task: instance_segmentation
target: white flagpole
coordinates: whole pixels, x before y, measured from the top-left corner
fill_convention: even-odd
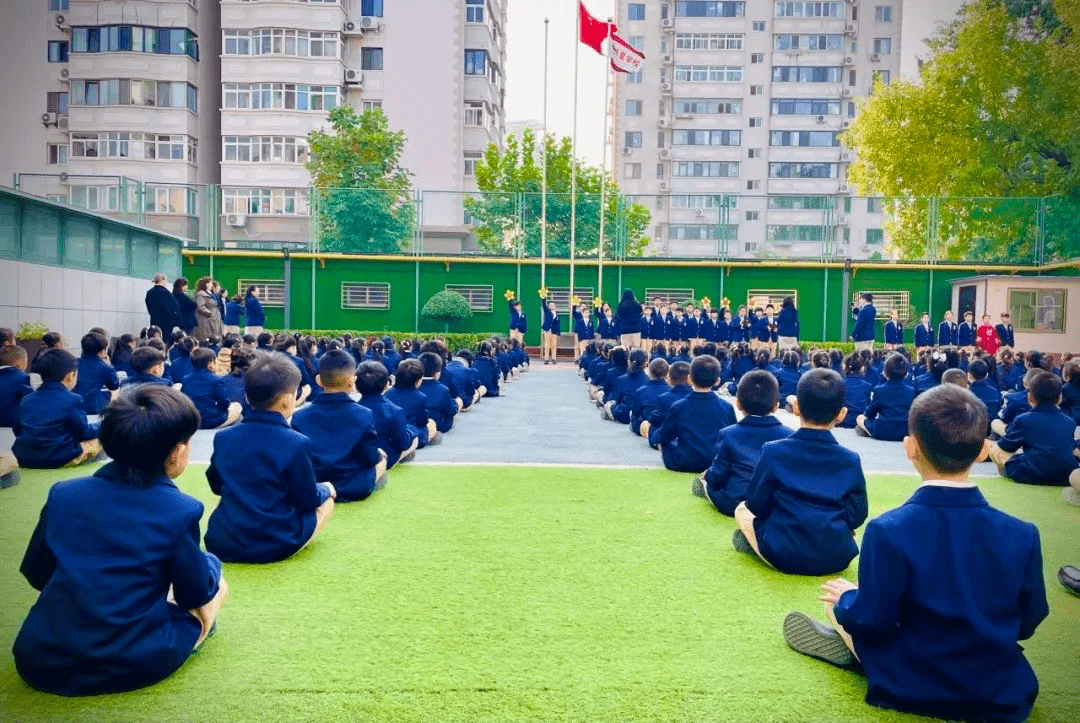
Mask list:
[[[541,228],[541,288],[546,288],[546,254],[547,232],[547,152],[546,148],[547,122],[548,74],[548,39],[549,19],[545,18],[544,23],[544,57],[543,90],[543,116],[541,141],[542,163]]]
[[[569,250],[570,261],[569,274],[570,297],[574,297],[575,279],[577,178],[577,162],[576,155],[578,100],[578,54],[581,41],[581,14],[579,6],[577,13],[576,34],[574,41],[575,52],[574,57],[573,84],[574,88],[573,99],[573,116],[572,123],[571,162],[570,225]]]
[[[604,120],[603,124],[601,178],[600,210],[598,249],[598,297],[602,298],[604,242],[605,225],[606,187],[608,137],[608,121],[610,97],[611,63],[610,51],[611,43],[611,27],[614,19],[609,17],[607,28],[608,54],[605,58],[605,89],[603,113]]]

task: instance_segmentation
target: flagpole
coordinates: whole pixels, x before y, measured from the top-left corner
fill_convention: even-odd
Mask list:
[[[541,139],[542,169],[541,218],[541,288],[546,288],[547,203],[547,151],[546,147],[547,123],[548,75],[548,41],[549,19],[545,18],[544,23],[544,61],[543,84],[543,114]]]
[[[569,253],[570,259],[569,278],[570,295],[573,299],[575,286],[576,224],[577,180],[577,162],[576,155],[578,100],[578,73],[579,49],[581,42],[581,15],[580,8],[576,15],[577,19],[576,26],[577,30],[574,44],[573,97],[573,111],[571,149],[571,195]]]
[[[602,158],[600,180],[601,184],[598,253],[598,297],[602,299],[604,242],[605,225],[606,187],[609,106],[610,100],[611,61],[610,56],[605,58],[605,89],[603,115]],[[614,19],[609,17],[607,28],[608,53],[610,53],[611,41],[611,29]]]

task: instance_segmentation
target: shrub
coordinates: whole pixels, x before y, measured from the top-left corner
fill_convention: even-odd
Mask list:
[[[472,311],[467,300],[459,292],[452,290],[444,290],[433,295],[425,304],[420,316],[442,322],[446,331],[449,331],[449,326],[452,321],[468,319],[472,316]]]

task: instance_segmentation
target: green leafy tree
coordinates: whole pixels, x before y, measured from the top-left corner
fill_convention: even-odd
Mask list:
[[[342,252],[373,253],[397,252],[412,239],[416,213],[410,189],[410,174],[398,166],[406,140],[403,131],[392,131],[381,109],[375,108],[359,114],[351,106],[340,106],[328,112],[332,131],[313,130],[307,137],[312,156],[307,166],[317,193],[318,220],[322,249]]]
[[[490,145],[476,170],[477,185],[482,195],[466,199],[466,207],[476,224],[474,231],[481,248],[488,253],[513,255],[518,247],[528,256],[540,256],[541,237],[543,169],[536,135],[528,128],[519,136],[509,136],[503,153],[494,145]],[[554,257],[569,257],[572,168],[571,139],[546,137],[547,171],[547,254]],[[609,176],[606,182],[604,256],[641,256],[650,239],[644,234],[652,215],[643,205],[629,202],[619,191],[617,183]],[[598,256],[601,169],[578,162],[575,253],[579,257]]]
[[[1080,4],[1067,0],[973,0],[930,43],[931,55],[920,67],[920,84],[898,80],[884,87],[879,82],[842,139],[859,154],[848,176],[860,193],[885,195],[886,225],[892,251],[905,258],[977,259],[991,261],[1013,261],[1075,256],[1080,250],[1080,167],[1080,99],[1075,80],[1080,70],[1080,41],[1072,29],[1080,29]]]
[[[444,331],[449,331],[450,323],[471,318],[472,312],[470,305],[463,295],[453,290],[445,290],[435,294],[426,302],[421,311],[421,316],[440,322],[444,325]]]

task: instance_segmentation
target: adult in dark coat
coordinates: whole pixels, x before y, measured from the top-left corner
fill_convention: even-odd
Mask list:
[[[180,308],[176,300],[170,292],[168,287],[167,276],[163,273],[157,273],[153,279],[153,286],[146,293],[145,302],[151,325],[161,327],[164,340],[169,339],[174,328],[180,326],[181,321]]]
[[[641,318],[643,313],[642,306],[635,297],[634,292],[630,289],[625,289],[616,314],[619,321],[619,327],[621,331],[620,340],[621,344],[628,349],[641,347]]]
[[[196,302],[186,292],[189,286],[188,279],[181,277],[174,281],[172,294],[178,305],[180,319],[179,326],[185,333],[190,335],[197,325],[196,312]]]

